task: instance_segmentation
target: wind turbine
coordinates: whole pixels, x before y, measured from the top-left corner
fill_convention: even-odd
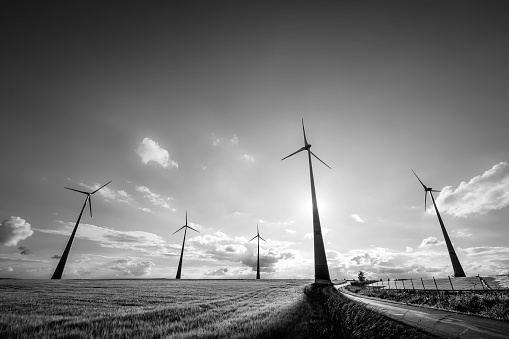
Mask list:
[[[182,229],[184,229],[184,235],[181,253],[180,257],[179,264],[177,272],[176,279],[180,279],[181,277],[182,263],[184,251],[185,241],[187,229],[188,228],[199,233],[200,232],[187,225],[188,221],[187,220],[187,210],[186,212],[186,222],[184,226],[183,226],[172,234],[172,235],[178,232]]]
[[[92,216],[92,209],[91,196],[101,189],[113,181],[109,181],[109,182],[92,192],[87,192],[65,187],[67,189],[87,195],[86,199],[82,208],[75,226],[65,249],[61,257],[57,266],[51,279],[61,279],[65,266],[75,235],[82,216],[84,210],[88,201],[89,205],[91,218]]]
[[[307,141],[305,131],[303,119],[302,120],[302,126],[304,138],[304,146],[295,152],[285,157],[281,160],[288,158],[302,151],[307,151],[308,155],[309,166],[311,187],[312,203],[313,226],[314,240],[314,251],[315,273],[315,284],[320,285],[329,285],[331,284],[325,250],[323,240],[317,204],[311,157],[312,155],[330,169],[328,165],[319,158],[310,150],[311,146]]]
[[[441,192],[428,187],[419,179],[419,178],[412,168],[412,171],[423,187],[425,192],[425,203],[424,208],[426,211],[426,198],[429,191],[430,195],[441,227],[446,244],[449,253],[453,268],[455,277],[466,277],[466,276],[460,263],[451,241],[446,230],[443,222],[435,202],[432,192]]]
[[[249,242],[255,239],[256,238],[258,238],[258,246],[257,263],[257,274],[256,279],[260,279],[260,263],[259,256],[260,252],[259,245],[259,240],[261,239],[266,242],[266,240],[262,238],[259,234],[258,223],[257,224],[257,235],[250,240],[249,241]]]

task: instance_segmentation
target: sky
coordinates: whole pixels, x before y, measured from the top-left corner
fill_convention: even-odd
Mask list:
[[[85,1],[69,3],[7,4],[1,14],[0,91],[1,128],[0,137],[0,278],[51,278],[87,196],[64,188],[91,191],[112,180],[110,184],[92,196],[93,218],[85,209],[64,272],[63,279],[122,278],[175,278],[184,232],[173,233],[184,225],[187,210],[189,224],[199,232],[187,231],[182,279],[254,278],[256,274],[256,241],[249,241],[260,228],[261,279],[314,278],[311,202],[308,163],[304,152],[280,161],[303,145],[302,118],[314,153],[331,167],[313,161],[318,206],[331,279],[355,278],[360,270],[371,279],[445,277],[453,273],[438,221],[429,199],[425,210],[422,187],[410,169],[429,187],[442,191],[434,197],[466,275],[509,274],[509,150],[507,146],[509,57],[508,5],[504,1],[244,2]]]

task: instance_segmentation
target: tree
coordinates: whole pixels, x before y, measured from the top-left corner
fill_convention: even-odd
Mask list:
[[[359,271],[358,278],[359,282],[364,282],[366,279],[364,273],[361,271]]]

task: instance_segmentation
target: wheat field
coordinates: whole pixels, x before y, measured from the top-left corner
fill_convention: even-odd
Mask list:
[[[319,337],[320,325],[312,304],[302,293],[303,287],[311,282],[310,280],[121,280],[0,280],[0,337],[5,338],[222,338]]]

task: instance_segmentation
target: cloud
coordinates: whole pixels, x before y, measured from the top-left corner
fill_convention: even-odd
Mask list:
[[[213,145],[213,146],[232,145],[238,145],[239,143],[239,139],[237,135],[235,134],[227,141],[225,141],[225,138],[221,137],[215,137],[212,143]],[[213,136],[215,135],[213,134],[212,134]]]
[[[153,162],[165,168],[172,167],[178,168],[178,163],[170,158],[168,151],[161,147],[160,147],[158,143],[154,141],[149,138],[144,138],[136,150],[136,152],[141,158],[142,164],[148,164],[149,162]]]
[[[424,239],[423,239],[420,245],[419,244],[419,248],[423,248],[431,246],[440,245],[444,245],[445,243],[445,241],[440,241],[435,237],[429,237]]]
[[[79,225],[76,235],[77,238],[84,239],[96,242],[101,246],[106,248],[129,249],[143,252],[152,255],[168,254],[168,249],[163,238],[155,234],[142,231],[120,231],[113,229],[84,223]],[[60,225],[60,229],[34,229],[40,232],[52,234],[70,235],[74,227],[74,222],[69,222],[57,221]]]
[[[165,208],[170,209],[170,206],[165,200],[161,195],[151,192],[150,189],[144,186],[136,186],[136,190],[140,192],[145,193],[144,197],[148,199],[153,205],[158,206]],[[167,198],[166,200],[170,200],[172,198]]]
[[[6,270],[9,272],[11,272],[15,270],[11,267],[10,267]]]
[[[223,276],[227,275],[229,271],[228,268],[221,268],[219,269],[214,271],[206,272],[205,275],[210,276]]]
[[[314,233],[308,233],[304,235],[304,238],[307,239],[314,239]],[[328,233],[331,230],[328,228],[323,227],[321,231],[322,231],[322,236]]]
[[[285,232],[291,234],[295,234],[296,232],[296,230],[290,229],[285,229]]]
[[[0,225],[0,243],[6,246],[17,246],[18,242],[27,238],[31,236],[33,232],[29,223],[19,217],[12,216],[7,219],[3,220]]]
[[[255,161],[255,160],[254,156],[247,154],[245,154],[241,156],[242,160],[248,163],[254,163]]]
[[[473,178],[468,182],[461,182],[459,186],[454,191],[450,185],[443,188],[437,198],[436,202],[440,210],[451,215],[459,217],[465,217],[474,214],[482,214],[487,212],[504,208],[509,205],[509,166],[507,162],[501,162],[495,165],[489,170]]]
[[[112,200],[116,200],[125,203],[131,203],[133,199],[132,200],[132,196],[125,192],[126,191],[120,190],[116,191],[107,186],[104,187],[95,194],[97,194],[104,197],[104,198]],[[91,191],[95,191],[105,184],[101,184],[97,183],[93,185],[88,185],[83,183],[79,183],[80,186],[85,187]]]
[[[52,256],[51,259],[60,259],[61,257],[61,255],[56,254]]]
[[[242,237],[237,237],[233,238],[220,231],[210,234],[199,235],[189,239],[190,251],[188,252],[190,257],[202,259],[209,259],[215,261],[227,261],[242,264],[249,267],[249,271],[240,269],[238,272],[228,272],[228,276],[240,276],[256,270],[257,254],[257,246],[255,241],[248,243],[246,238]],[[295,253],[287,248],[294,243],[279,241],[271,241],[269,238],[266,243],[261,244],[260,253],[260,264],[262,272],[274,272],[278,271],[277,264],[282,261],[295,258]]]
[[[131,258],[123,259],[115,260],[110,268],[117,271],[121,272],[125,276],[134,276],[138,277],[141,276],[150,275],[151,269],[155,265],[152,261],[147,261],[137,262]]]
[[[357,214],[352,214],[351,217],[357,222],[362,223],[366,222]]]
[[[29,249],[22,246],[18,247],[18,249],[21,250],[20,254],[25,255],[29,255],[33,253],[29,250]]]

